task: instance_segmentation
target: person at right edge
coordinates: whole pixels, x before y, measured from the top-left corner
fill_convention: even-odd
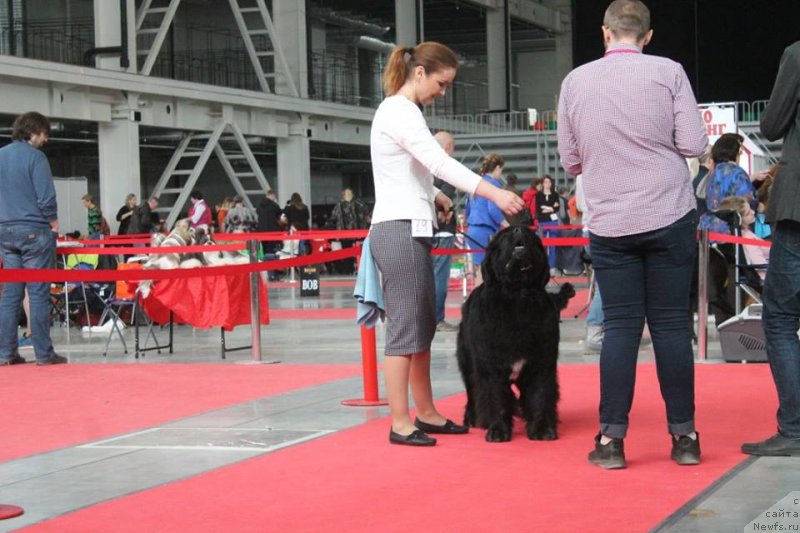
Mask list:
[[[0,223],[0,255],[5,269],[47,269],[54,268],[58,227],[56,194],[50,167],[46,157],[40,149],[48,140],[50,129],[49,119],[36,112],[28,112],[18,117],[12,126],[12,143],[0,149]],[[0,298],[0,366],[22,364],[27,361],[19,355],[17,333],[19,312],[26,289],[30,299],[30,322],[33,345],[37,366],[68,363],[67,359],[55,353],[50,334],[50,284],[46,282],[23,283],[7,283]]]
[[[592,464],[609,470],[627,467],[623,443],[627,433],[635,383],[637,355],[646,318],[651,333],[658,378],[667,413],[667,429],[671,437],[671,459],[680,465],[699,465],[701,454],[699,436],[695,429],[694,360],[688,321],[690,288],[696,252],[696,202],[685,158],[700,156],[709,143],[691,86],[681,65],[665,58],[642,54],[642,50],[652,39],[649,10],[640,0],[615,0],[606,9],[602,29],[606,52],[602,58],[574,69],[563,81],[559,105],[558,146],[563,166],[572,175],[582,174],[592,260],[603,302],[604,334],[600,358],[600,427],[588,459]]]
[[[376,200],[369,237],[369,250],[381,275],[385,312],[387,319],[384,367],[384,376],[391,417],[390,444],[433,447],[437,441],[427,433],[452,434],[468,433],[468,428],[445,418],[434,405],[430,376],[431,344],[435,330],[434,277],[431,256],[431,241],[437,205],[451,218],[452,201],[433,186],[433,175],[466,192],[487,197],[509,215],[521,212],[524,202],[512,192],[493,186],[446,154],[428,128],[421,107],[443,96],[455,77],[459,62],[457,56],[445,45],[427,41],[414,47],[396,47],[389,58],[384,73],[385,98],[373,117],[370,142]],[[416,409],[416,419],[412,422],[409,411],[409,384]]]
[[[761,456],[800,456],[800,341],[797,334],[800,310],[800,40],[786,48],[781,59],[779,69],[771,95],[760,121],[761,132],[770,142],[784,137],[782,155],[770,195],[766,218],[774,230],[769,265],[764,283],[762,323],[765,335],[767,356],[778,395],[777,434],[760,442],[742,444],[743,453]]]

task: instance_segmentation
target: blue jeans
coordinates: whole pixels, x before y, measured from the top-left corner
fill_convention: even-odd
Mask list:
[[[778,395],[779,403],[777,418],[779,431],[785,436],[791,438],[800,438],[800,341],[797,336],[798,324],[800,320],[800,223],[784,219],[775,225],[763,295],[763,326],[765,334],[767,354]]]
[[[436,304],[435,311],[437,324],[445,319],[445,303],[449,285],[452,255],[432,255],[435,284],[435,296]],[[450,249],[454,247],[455,236],[438,236],[434,235],[432,242],[433,249]]]
[[[39,226],[15,224],[0,225],[0,254],[5,268],[45,269],[54,267],[56,246],[55,235],[48,226]],[[30,323],[33,348],[37,360],[48,360],[54,353],[50,332],[50,308],[49,283],[26,283],[30,300]],[[0,302],[0,360],[7,361],[18,353],[18,341],[17,332],[19,312],[23,298],[26,284],[22,283],[6,283]]]
[[[543,239],[544,238],[557,237],[559,232],[556,230],[550,230],[549,227],[561,225],[559,221],[539,221],[539,231]],[[555,268],[556,264],[556,246],[546,246],[548,257],[549,267],[551,270]]]
[[[600,431],[608,437],[623,438],[627,433],[629,413],[633,399],[638,349],[646,317],[652,337],[658,378],[667,413],[668,431],[673,434],[684,435],[694,432],[694,361],[688,320],[690,287],[697,247],[695,239],[696,213],[692,210],[677,221],[663,228],[639,234],[620,237],[602,237],[590,233],[592,260],[603,301],[604,320],[604,337],[600,360],[601,397],[600,404]]]
[[[602,300],[600,291],[598,287],[595,287],[595,291],[590,304],[586,320],[587,326],[597,326],[602,327],[604,324],[604,318],[602,306]]]

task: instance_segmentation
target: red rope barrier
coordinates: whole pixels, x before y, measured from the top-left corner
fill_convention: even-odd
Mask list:
[[[219,251],[240,251],[246,249],[246,243],[240,242],[236,244],[224,244],[180,246],[138,247],[108,247],[102,248],[80,247],[57,247],[57,254],[62,255],[78,254],[89,255],[122,255],[165,254],[176,253],[180,254],[189,253],[197,253]]]
[[[767,247],[771,247],[771,242],[763,240],[738,237],[728,234],[724,234],[709,232],[709,239],[716,242],[740,244]]]
[[[53,269],[0,269],[0,283],[41,282],[101,282],[149,280],[243,274],[271,270],[281,270],[289,268],[339,260],[360,255],[361,246],[341,250],[311,254],[294,258],[235,265],[164,270],[157,269],[147,270],[75,270]]]

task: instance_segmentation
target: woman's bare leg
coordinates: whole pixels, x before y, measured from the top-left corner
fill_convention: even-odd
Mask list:
[[[411,357],[410,370],[410,386],[416,409],[416,413],[420,420],[426,423],[436,425],[444,425],[447,419],[439,413],[434,404],[430,374],[430,365],[431,355],[429,349],[428,351],[416,353]]]
[[[391,414],[393,431],[401,435],[408,435],[416,430],[410,418],[408,397],[409,375],[412,364],[412,355],[388,356],[384,357],[384,380]]]

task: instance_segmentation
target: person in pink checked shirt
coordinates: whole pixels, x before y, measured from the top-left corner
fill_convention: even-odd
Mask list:
[[[572,176],[582,173],[593,265],[603,298],[604,336],[600,359],[600,427],[588,461],[605,469],[626,468],[623,440],[626,436],[635,383],[637,354],[645,320],[651,333],[661,391],[666,405],[668,430],[672,437],[671,459],[681,466],[700,463],[700,442],[695,427],[693,351],[688,323],[690,286],[697,247],[695,240],[696,203],[685,158],[701,156],[709,142],[690,84],[681,65],[670,60],[641,53],[653,36],[648,8],[639,0],[614,0],[605,11],[602,29],[606,50],[604,57],[574,69],[562,82],[558,116],[558,146],[563,166]]]

